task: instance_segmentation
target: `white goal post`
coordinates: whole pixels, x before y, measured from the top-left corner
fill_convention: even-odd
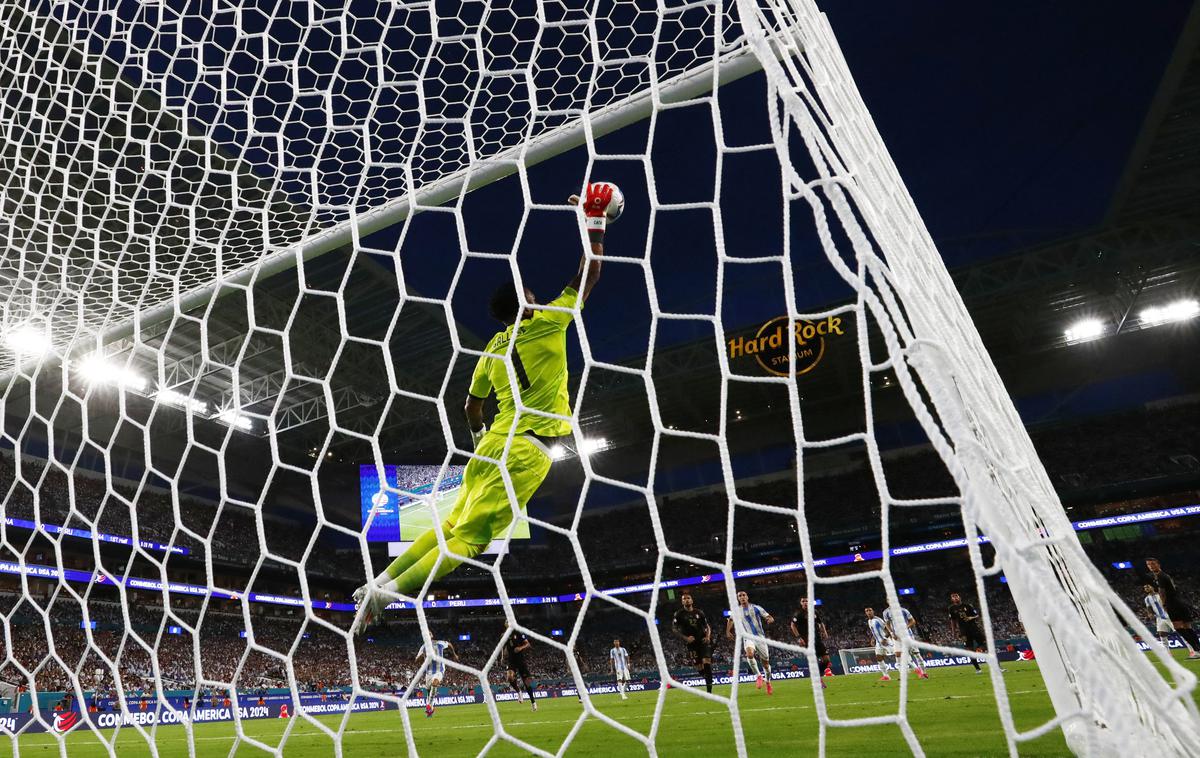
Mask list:
[[[389,464],[372,432],[338,427],[336,358],[352,343],[378,350],[390,392],[434,405],[450,455],[463,432],[444,390],[417,393],[398,387],[387,338],[360,337],[346,325],[354,304],[343,285],[316,293],[333,302],[334,357],[321,374],[291,360],[305,262],[342,249],[350,258],[393,257],[398,305],[431,304],[455,324],[453,292],[468,261],[493,257],[516,265],[516,250],[474,251],[466,245],[464,197],[472,191],[516,174],[526,215],[547,208],[529,189],[529,167],[583,146],[592,179],[605,159],[639,162],[647,171],[649,218],[683,209],[711,211],[718,262],[714,313],[672,314],[651,301],[652,323],[690,319],[712,326],[720,360],[723,416],[734,375],[725,357],[721,283],[727,267],[741,263],[723,238],[720,185],[743,180],[718,173],[710,201],[686,204],[657,196],[651,147],[632,155],[600,155],[600,138],[683,106],[709,106],[717,162],[744,151],[772,155],[779,166],[780,214],[759,220],[781,230],[782,250],[759,251],[755,258],[781,267],[789,318],[812,318],[797,305],[791,225],[811,222],[829,265],[856,295],[842,313],[856,322],[867,428],[844,441],[806,438],[795,378],[757,377],[786,389],[793,424],[798,510],[739,501],[725,435],[667,428],[653,409],[651,473],[663,438],[686,437],[718,444],[731,504],[795,518],[810,598],[834,583],[881,581],[892,609],[900,607],[888,552],[890,511],[959,505],[991,660],[996,661],[983,579],[1005,575],[1057,716],[1028,729],[1013,722],[1007,685],[995,666],[987,667],[1008,751],[1060,727],[1079,755],[1200,755],[1200,716],[1192,699],[1197,678],[1167,654],[1086,557],[1024,427],[853,81],[827,20],[812,0],[733,0],[507,3],[377,3],[370,13],[355,4],[231,0],[210,16],[187,1],[37,0],[0,9],[0,162],[0,240],[2,416],[22,417],[3,432],[4,447],[45,453],[46,470],[72,479],[84,466],[78,449],[62,443],[102,411],[140,438],[130,451],[91,441],[108,481],[104,507],[128,508],[136,530],[137,506],[114,482],[131,457],[141,456],[143,482],[167,482],[176,532],[203,546],[207,582],[214,583],[214,535],[185,525],[183,466],[194,455],[216,459],[220,508],[261,513],[268,492],[248,500],[230,491],[223,468],[238,455],[239,422],[272,431],[287,393],[246,403],[243,387],[255,380],[250,336],[272,340],[282,388],[301,381],[329,404],[326,436],[311,452],[319,464],[338,432],[373,444],[375,466]],[[881,503],[884,560],[879,570],[831,577],[816,566],[804,505],[805,455],[840,442],[864,445]],[[871,378],[891,374],[961,494],[935,502],[903,500],[890,494],[872,424]],[[451,214],[463,242],[448,295],[428,297],[407,288],[398,249],[373,249],[363,240],[426,212]],[[718,101],[722,88],[753,74],[765,82],[766,143],[726,144]],[[283,326],[255,324],[254,287],[292,268],[299,268],[299,295]],[[565,639],[529,635],[569,655],[591,601],[615,605],[654,626],[658,592],[646,611],[599,591],[583,565],[589,595]],[[319,528],[358,539],[368,563],[364,536],[326,519],[317,468],[286,462],[273,446],[272,469],[311,481]],[[6,505],[27,490],[40,522],[49,475],[15,456]],[[61,578],[44,604],[22,572],[22,593],[50,634],[53,605],[61,597],[86,608],[92,588],[80,591]],[[358,676],[359,649],[346,628],[318,615],[310,602],[304,620],[345,644],[356,694],[375,696]],[[295,569],[305,599],[313,600],[305,572],[315,540],[297,560],[272,554],[260,515],[252,574],[268,559]],[[72,371],[90,355],[114,363],[108,385],[80,390]],[[815,678],[811,681],[824,749],[827,730],[879,724],[881,719],[834,719]],[[202,612],[193,626],[195,687],[237,689],[201,665]],[[123,669],[86,627],[81,631],[104,676],[119,684]],[[204,369],[173,385],[168,348],[192,351]],[[654,750],[661,701],[648,736],[609,718],[585,699],[584,711]],[[655,277],[647,252],[615,253],[612,260],[641,268],[651,293],[671,284]],[[288,648],[254,651],[277,661],[293,692],[300,690],[290,657],[304,646],[298,638]],[[98,533],[96,510],[72,487],[66,497],[68,514]],[[575,319],[587,368],[616,369],[648,380],[649,368],[614,367],[592,356],[581,317]],[[153,658],[167,649],[167,638],[126,633],[125,642]],[[221,406],[202,404],[205,371],[226,378]],[[489,689],[487,707],[498,739],[546,755],[507,732]],[[131,551],[161,569],[163,607],[170,607],[166,560],[134,542]],[[187,421],[166,440],[151,429],[164,413],[184,413]],[[45,665],[62,667],[80,700],[88,687],[83,675],[49,653]],[[924,750],[902,706],[892,720],[917,754]],[[566,536],[584,564],[577,525],[564,529],[530,518],[531,523]],[[736,697],[718,699],[734,718],[738,753],[746,753]],[[220,321],[224,300],[242,298],[245,321]],[[724,562],[695,564],[733,575],[733,514]],[[302,710],[299,714],[340,746],[346,727],[330,727]],[[20,660],[15,668],[36,694],[39,667]],[[486,681],[500,664],[493,653],[482,669],[451,666]],[[22,568],[32,561],[13,536],[2,545]],[[662,641],[654,638],[657,669],[665,682],[670,676]],[[239,739],[278,755],[286,748],[256,741],[236,722]],[[229,426],[216,442],[196,430],[212,420]],[[65,576],[64,536],[54,536],[56,568]],[[118,587],[127,616],[143,595]],[[653,479],[645,486],[620,485],[653,504]],[[120,584],[102,564],[97,540],[93,570]],[[587,483],[611,483],[582,461]],[[979,534],[996,549],[990,564],[979,550]],[[448,330],[455,356],[475,358]],[[659,554],[672,555],[656,519]],[[431,636],[426,610],[417,608],[422,633]],[[492,574],[507,599],[499,568],[478,563]],[[416,751],[407,714],[402,721],[411,753]],[[1147,656],[1129,630],[1152,642]],[[663,560],[649,567],[662,585]],[[242,588],[233,595],[251,617]]]

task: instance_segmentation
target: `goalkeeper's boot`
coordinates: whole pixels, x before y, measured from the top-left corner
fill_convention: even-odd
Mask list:
[[[357,589],[353,595],[354,602],[361,607],[361,620],[355,625],[355,633],[361,635],[369,627],[377,622],[381,617],[390,600],[386,593],[372,581],[370,581]]]
[[[431,704],[427,703],[425,709],[425,713],[427,718],[434,716],[434,709]]]
[[[769,679],[766,682],[766,695],[773,695],[773,687]]]
[[[762,689],[764,684],[764,680],[761,673],[757,676],[756,683],[756,689]]]

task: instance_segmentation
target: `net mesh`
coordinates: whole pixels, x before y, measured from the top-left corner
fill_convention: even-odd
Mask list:
[[[357,579],[374,575],[361,529],[337,516],[322,466],[349,445],[380,469],[392,461],[381,439],[438,439],[447,466],[470,448],[449,391],[482,353],[460,326],[468,273],[491,260],[529,276],[526,242],[544,212],[572,222],[569,240],[582,240],[574,209],[540,194],[532,166],[583,144],[593,178],[619,163],[638,167],[644,192],[625,186],[634,218],[613,229],[607,267],[626,267],[647,294],[646,360],[619,363],[594,338],[604,327],[574,317],[583,360],[572,445],[583,451],[596,393],[623,382],[642,386],[648,419],[643,480],[617,475],[580,454],[584,487],[567,523],[516,514],[557,540],[579,566],[580,600],[563,638],[522,626],[509,600],[504,559],[467,561],[494,581],[506,620],[539,643],[562,654],[578,687],[585,674],[572,654],[593,606],[613,607],[646,623],[659,678],[692,690],[670,666],[659,591],[675,564],[729,577],[744,558],[734,551],[739,524],[758,517],[794,523],[810,598],[847,583],[878,584],[891,609],[899,609],[888,528],[899,510],[960,508],[989,649],[979,657],[996,664],[985,578],[1005,573],[1059,717],[1031,727],[1013,723],[1004,677],[989,668],[1007,749],[1061,725],[1080,754],[1200,753],[1193,676],[1155,647],[1165,680],[1126,631],[1151,636],[1090,564],[864,106],[824,17],[806,0],[660,3],[54,2],[0,4],[0,154],[3,170],[4,413],[6,517],[32,520],[40,533],[5,523],[2,558],[19,583],[4,599],[5,677],[38,692],[112,692],[118,711],[137,714],[143,694],[178,715],[167,690],[189,690],[191,706],[274,685],[290,689],[296,702],[313,677],[307,661],[332,659],[357,698],[404,704],[436,657],[397,687],[390,660],[350,633],[351,616],[318,590],[358,563]],[[804,388],[794,377],[744,373],[730,363],[724,309],[743,270],[770,271],[788,330],[838,318],[852,326],[862,430],[825,437],[806,426]],[[841,446],[864,450],[871,467],[885,559],[876,571],[827,575],[816,564],[804,482],[809,455]],[[686,441],[717,451],[728,501],[723,561],[683,552],[660,513],[655,477],[662,449]],[[646,604],[605,591],[592,576],[583,512],[591,490],[608,487],[644,500],[657,553]],[[751,386],[785,399],[795,454],[796,505],[774,505],[741,497],[729,444],[739,415],[731,399]],[[958,495],[919,499],[894,494],[874,430],[879,380],[894,384],[955,483]],[[720,398],[711,427],[679,428],[662,411],[677,386],[660,381],[657,343],[680,324],[702,328],[718,357],[708,368]],[[679,295],[661,249],[683,216],[711,251],[712,293]],[[520,225],[507,242],[480,245],[465,191],[509,176]],[[759,139],[733,140],[721,98],[727,83],[756,69],[764,92]],[[674,193],[672,128],[711,132],[712,181]],[[338,753],[353,721],[320,719],[321,707],[308,701],[280,736],[265,742],[235,709],[236,741],[281,755],[297,721],[318,729]],[[498,645],[480,666],[446,663],[482,686],[494,736],[540,755],[557,753],[519,738],[488,685],[501,667]],[[909,718],[906,675],[894,716],[835,719],[814,681],[821,753],[830,729],[894,722],[915,754],[924,750]],[[613,717],[589,694],[560,749],[593,717],[655,751],[668,697],[662,688],[644,732]],[[802,284],[821,255],[850,298],[833,310],[808,310]],[[774,229],[774,248],[749,247],[733,210],[752,187],[768,190],[753,223]],[[437,255],[452,260],[443,283],[429,292],[408,282],[406,260]],[[737,628],[732,663],[741,672],[747,638],[819,665],[814,648],[755,636]],[[634,122],[647,130],[640,147],[606,153],[603,135]],[[696,692],[730,713],[737,753],[747,753],[736,687],[728,697]],[[311,528],[274,517],[272,506],[300,490]],[[288,625],[263,623],[255,593],[294,610]],[[38,699],[22,731],[59,726],[51,706]],[[413,614],[426,641],[447,633],[420,602]],[[448,219],[452,232],[433,239],[418,227],[421,218]],[[162,750],[158,728],[129,719],[137,738]],[[903,652],[973,654],[957,648],[906,641]],[[771,167],[750,181],[738,160],[747,155]],[[410,752],[419,749],[403,705],[398,721]],[[194,752],[203,728],[177,717]],[[327,550],[338,538],[357,544],[351,559]],[[108,754],[117,755],[116,731],[95,730]],[[116,553],[100,534],[133,535]],[[788,339],[787,367],[805,358]]]

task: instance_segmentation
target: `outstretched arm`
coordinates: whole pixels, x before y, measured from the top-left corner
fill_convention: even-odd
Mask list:
[[[578,292],[581,303],[586,301],[592,289],[600,277],[604,250],[603,241],[607,220],[607,209],[613,198],[615,187],[611,184],[603,182],[588,183],[585,196],[582,200],[578,195],[572,195],[568,200],[569,204],[582,206],[591,249],[591,258],[585,254],[580,263],[577,275],[566,285]]]
[[[593,256],[590,261],[586,255],[581,259],[578,272],[572,280],[568,283],[568,287],[577,291],[581,302],[586,300],[599,278],[602,267],[602,258],[604,250],[602,239],[590,242],[591,251]]]

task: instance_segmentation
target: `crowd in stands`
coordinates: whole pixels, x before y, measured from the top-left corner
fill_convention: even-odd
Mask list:
[[[69,478],[58,468],[41,469],[32,458],[17,462],[10,450],[0,452],[0,491],[8,517],[62,525],[155,541],[187,548],[200,566],[209,553],[215,563],[236,567],[252,566],[267,553],[300,561],[312,537],[312,527],[272,518],[260,520],[254,509],[230,502],[220,505],[198,498],[173,498],[168,491],[79,472]],[[1200,465],[1190,447],[1195,404],[1181,409],[1142,410],[1032,431],[1033,440],[1055,484],[1063,493],[1125,481],[1191,472],[1200,477]],[[794,478],[784,476],[737,486],[736,501],[791,508],[802,502],[811,537],[844,546],[851,536],[880,529],[880,487],[861,455],[831,473],[813,472],[798,493]],[[584,512],[578,532],[589,567],[594,571],[645,573],[653,568],[658,547],[648,506],[644,502]],[[705,492],[660,496],[654,503],[668,549],[706,559],[723,559],[729,537],[727,526],[731,494],[720,486]],[[795,518],[738,506],[732,538],[735,563],[767,556],[773,560],[794,560],[798,545]],[[888,454],[882,460],[888,494],[901,499],[954,496],[956,489],[944,466],[931,451]],[[553,537],[516,544],[504,572],[506,580],[530,582],[530,594],[543,592],[539,582],[546,574],[568,579],[560,591],[577,589],[579,571],[572,551],[547,546]],[[954,507],[939,508],[891,508],[888,517],[892,532],[957,521]],[[347,561],[330,546],[320,542],[304,563],[309,576],[345,577]],[[398,467],[402,488],[417,489],[432,482],[442,469],[437,464]],[[478,571],[461,570],[451,581],[478,583]],[[691,567],[667,564],[666,571],[692,572]],[[456,470],[450,469],[446,481],[455,480]]]
[[[290,609],[273,614],[206,610],[202,618],[196,608],[176,607],[167,615],[150,594],[130,596],[147,600],[123,606],[114,600],[86,600],[94,628],[84,629],[79,603],[62,597],[37,607],[18,593],[0,593],[0,613],[10,621],[4,642],[10,658],[0,669],[0,680],[21,684],[30,681],[19,668],[31,673],[38,692],[69,690],[77,679],[83,692],[123,690],[132,694],[153,692],[158,681],[164,690],[224,689],[233,684],[241,691],[294,685],[303,692],[353,686],[352,669],[357,669],[359,687],[369,691],[399,692],[418,679],[419,664],[415,657],[423,638],[415,614],[397,612],[357,639],[348,635],[349,613],[316,618]],[[982,610],[969,569],[962,554],[941,554],[907,570],[905,579],[917,585],[915,594],[902,596],[901,603],[913,613],[922,639],[942,645],[959,645],[945,614],[950,591],[957,591]],[[583,676],[590,681],[608,679],[608,651],[615,636],[629,650],[637,677],[657,677],[659,667],[646,618],[594,603],[576,638]],[[432,636],[453,642],[461,664],[480,671],[492,659],[489,684],[502,689],[505,669],[496,650],[505,633],[504,616],[495,608],[426,612]],[[862,609],[868,605],[880,612],[887,602],[878,579],[821,586],[819,612],[829,633],[826,642],[836,659],[837,651],[871,645]],[[794,644],[788,625],[805,587],[798,575],[771,577],[739,586],[776,618],[766,632],[771,639]],[[1200,608],[1200,566],[1192,549],[1194,530],[1137,543],[1142,552],[1152,551],[1174,576],[1189,602]],[[725,586],[717,583],[694,589],[696,606],[705,611],[713,627],[714,661],[718,670],[729,668],[734,643],[725,637]],[[1024,633],[1016,608],[1003,583],[988,579],[985,600],[997,645],[1018,644]],[[516,609],[518,621],[527,628],[565,645],[573,631],[575,606],[527,606]],[[1125,601],[1141,614],[1145,575],[1139,568],[1117,569],[1103,562],[1114,555],[1128,555],[1132,547],[1117,542],[1096,547],[1094,556]],[[569,685],[574,681],[565,650],[537,639],[530,654],[530,665],[540,686]],[[666,664],[677,676],[691,672],[692,662],[681,641],[671,631],[671,617],[679,602],[662,595],[655,626]],[[479,677],[452,668],[446,686],[463,689],[479,685]],[[780,648],[774,655],[776,669],[807,666],[798,654]]]
[[[233,683],[244,689],[294,684],[307,691],[350,685],[355,670],[360,686],[385,690],[404,689],[418,671],[414,656],[423,639],[412,615],[396,618],[350,645],[349,614],[244,611],[234,603],[202,610],[196,599],[172,600],[172,617],[158,607],[161,595],[132,593],[124,611],[112,590],[106,601],[87,600],[92,629],[81,628],[81,608],[60,591],[45,618],[13,577],[0,577],[0,610],[7,659],[0,666],[0,679],[28,683],[30,677],[40,691],[62,691],[78,680],[83,689],[147,691],[160,681],[165,688],[193,689]],[[59,470],[37,471],[5,453],[0,454],[0,488],[7,517],[42,521],[184,546],[203,559],[206,549],[234,575],[262,556],[261,533],[272,552],[297,560],[312,538],[304,526],[276,521],[263,522],[245,506],[174,497],[164,490],[79,474],[69,479]],[[1100,419],[1035,433],[1033,438],[1056,486],[1068,490],[1191,472],[1194,466],[1187,414],[1163,411]],[[1194,549],[1194,526],[1187,523],[1173,531],[1164,524],[1128,527],[1088,540],[1091,555],[1129,605],[1143,613],[1141,563],[1148,554],[1161,559],[1195,609],[1200,609],[1200,565]],[[658,548],[646,503],[584,512],[578,536],[597,582],[636,580],[654,567]],[[730,494],[721,489],[660,497],[655,504],[667,548],[699,557],[724,559]],[[861,467],[812,477],[803,486],[804,511],[814,535],[879,523],[879,484]],[[946,569],[950,557],[934,557],[910,568],[904,582],[918,588],[902,600],[916,617],[923,639],[940,644],[956,644],[945,614],[948,591],[957,590],[981,606],[968,568]],[[585,624],[576,645],[589,678],[605,678],[611,640],[618,635],[633,656],[634,668],[652,673],[657,666],[651,632],[644,619],[612,609]],[[580,581],[573,553],[549,544],[518,544],[502,566],[511,593],[574,592]],[[865,647],[870,643],[862,607],[886,605],[881,584],[822,585],[819,595],[831,650]],[[503,618],[495,608],[484,614],[458,610],[430,617],[434,634],[455,642],[463,665],[481,670],[505,633]],[[735,564],[752,565],[797,544],[794,518],[738,506],[733,537]],[[952,496],[954,486],[938,459],[928,452],[890,456],[885,461],[888,491],[897,499]],[[797,575],[765,577],[751,586],[752,600],[770,610],[777,620],[767,633],[776,640],[793,641],[786,625],[804,587]],[[984,595],[995,639],[1018,639],[1024,634],[1019,615],[1005,587],[992,579]],[[738,486],[738,501],[788,507],[801,502],[794,479],[778,478]],[[697,603],[714,623],[717,667],[728,665],[732,644],[724,639],[725,591],[720,586],[697,591]],[[542,682],[570,681],[566,652],[539,641],[531,654],[531,667]],[[670,615],[676,606],[663,599],[656,627],[667,665],[681,672],[692,665],[680,641],[670,633]],[[327,574],[331,587],[357,584],[361,570],[352,571],[331,552],[315,551],[306,566],[312,575]],[[557,627],[570,636],[573,618],[549,607],[520,608],[519,621],[548,636]],[[449,582],[470,585],[474,596],[489,595],[495,588],[479,581],[479,572],[465,567]],[[666,577],[698,573],[694,564],[667,562]],[[403,488],[426,482],[439,468],[433,465],[400,483]],[[81,539],[78,555],[64,549],[63,563],[90,557],[89,543]],[[931,510],[891,514],[894,519],[928,519]],[[495,662],[490,683],[501,687],[504,669]],[[473,684],[469,675],[453,673],[455,687]],[[783,666],[801,663],[780,651]],[[295,595],[297,586],[270,590]],[[177,525],[208,538],[198,541]],[[1134,569],[1113,567],[1132,560]]]
[[[1033,441],[1056,487],[1064,497],[1084,489],[1190,473],[1200,482],[1200,461],[1192,454],[1197,405],[1185,408],[1126,413],[1032,431]],[[811,473],[799,493],[794,478],[784,477],[737,486],[737,502],[796,508],[802,500],[809,533],[819,549],[821,540],[845,546],[848,535],[879,533],[881,521],[881,488],[861,456],[853,467],[833,473]],[[653,567],[657,544],[647,503],[642,502],[585,513],[578,530],[590,568],[621,569]],[[705,491],[659,497],[655,504],[667,549],[702,558],[723,560],[728,538],[728,515],[732,495],[721,486]],[[943,463],[932,451],[925,450],[884,456],[882,461],[888,495],[902,500],[954,497],[958,492]],[[732,538],[735,560],[751,561],[777,547],[799,551],[795,518],[746,507],[737,507]],[[962,524],[955,507],[891,508],[887,516],[892,532],[921,530],[939,523]],[[524,563],[527,568],[566,576],[577,571],[569,550],[549,550]],[[560,519],[561,526],[569,526],[570,516]]]
[[[263,555],[256,512],[241,504],[227,503],[219,506],[201,498],[172,498],[168,491],[147,485],[139,487],[124,481],[108,480],[94,473],[79,473],[69,478],[58,468],[39,469],[32,462],[22,461],[19,478],[16,461],[10,451],[0,452],[0,491],[5,517],[120,536],[135,536],[139,540],[186,548],[195,559],[202,562],[207,552],[205,542],[211,545],[212,559],[245,568]],[[262,531],[271,554],[299,561],[311,537],[311,528],[275,519],[264,521]],[[310,573],[338,576],[343,572],[332,550],[315,550],[306,564]]]

